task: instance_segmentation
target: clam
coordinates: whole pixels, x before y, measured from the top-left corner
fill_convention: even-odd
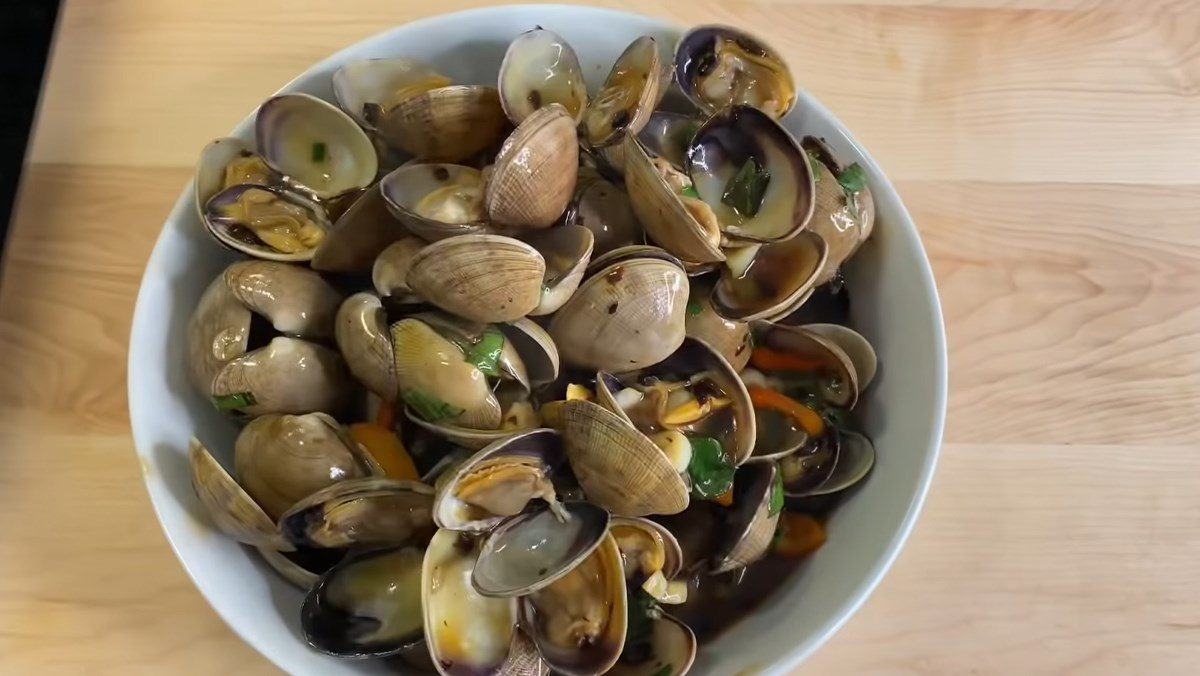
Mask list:
[[[525,596],[546,588],[570,573],[600,546],[607,537],[610,514],[596,505],[581,501],[562,503],[558,509],[536,509],[503,521],[486,537],[472,575],[472,583],[477,591],[488,596]]]
[[[484,204],[489,220],[497,226],[515,228],[546,228],[558,221],[571,201],[575,188],[579,164],[577,139],[573,118],[560,104],[549,104],[529,115],[505,141],[496,159],[485,193]]]
[[[773,463],[755,463],[742,466],[735,476],[733,502],[722,545],[713,556],[712,573],[721,573],[750,565],[765,555],[775,532],[775,527],[784,502],[784,491],[777,469]]]
[[[860,391],[866,389],[875,376],[878,366],[877,356],[873,347],[867,339],[855,330],[840,324],[817,323],[801,325],[802,329],[822,338],[838,347],[849,358],[858,381]]]
[[[686,583],[670,581],[682,572],[683,556],[679,543],[667,528],[653,521],[642,518],[614,517],[609,530],[615,539],[621,552],[626,579],[632,587],[639,587],[657,600],[666,603],[680,603],[686,600]]]
[[[651,115],[646,125],[638,134],[638,138],[645,150],[653,156],[665,159],[678,169],[683,170],[692,139],[702,122],[689,115],[659,110]]]
[[[313,253],[311,265],[315,270],[328,272],[359,273],[369,271],[381,252],[394,242],[410,236],[407,228],[389,213],[388,206],[381,193],[379,184],[375,184],[356,199],[336,221]]]
[[[661,97],[664,73],[656,40],[649,36],[643,36],[631,43],[618,58],[600,91],[584,111],[580,125],[583,140],[592,148],[602,148],[619,142],[627,135],[636,135],[645,125]]]
[[[508,341],[521,356],[526,368],[531,385],[543,385],[554,381],[559,377],[560,359],[557,348],[552,338],[541,326],[526,318],[522,318],[510,323],[502,324],[498,327],[505,335]]]
[[[416,60],[399,58],[386,59],[370,59],[352,62],[337,69],[332,76],[333,91],[340,107],[363,127],[377,133],[381,119],[398,103],[412,96],[450,85],[453,81],[439,73],[430,65]]]
[[[401,302],[407,302],[419,300],[407,284],[407,276],[413,258],[426,244],[423,240],[413,237],[406,237],[385,248],[376,259],[372,268],[372,283],[379,296]]]
[[[688,292],[685,273],[678,265],[660,259],[634,258],[614,263],[585,279],[576,292],[554,316],[547,328],[566,362],[580,367],[618,372],[630,371],[656,363],[671,353],[682,343]]]
[[[617,263],[645,259],[653,259],[668,262],[680,268],[686,268],[685,264],[676,257],[663,249],[656,246],[635,244],[621,247],[611,250],[605,254],[594,257],[585,270],[585,277],[590,277],[603,270]]]
[[[450,164],[411,164],[397,168],[382,178],[379,185],[381,193],[390,212],[411,232],[427,241],[434,241],[457,235],[485,232],[487,229],[483,204],[485,181],[482,173],[475,168]]]
[[[602,673],[610,669],[620,655],[627,633],[627,598],[619,550],[612,536],[606,536],[590,555],[554,582],[522,599],[521,608],[521,624],[529,633],[544,661],[555,671],[574,676]]]
[[[739,372],[744,369],[749,360],[751,352],[751,335],[748,322],[727,319],[715,311],[711,302],[711,283],[692,278],[690,287],[689,300],[685,326],[687,336],[704,342],[721,354],[734,370]]]
[[[277,185],[280,181],[278,175],[265,163],[252,144],[237,138],[225,137],[216,139],[205,146],[197,163],[193,184],[196,212],[201,220],[205,221],[205,205],[213,196],[226,189],[239,185]]]
[[[254,419],[240,432],[235,444],[235,470],[239,483],[272,520],[276,520],[295,503],[317,491],[341,480],[367,477],[382,473],[378,464],[356,444],[335,420],[322,412],[300,415],[265,415]]]
[[[594,255],[600,255],[621,247],[637,244],[643,240],[641,226],[631,206],[629,197],[624,189],[606,180],[597,178],[588,182],[578,189],[575,201],[566,218],[567,224],[582,226],[591,231],[594,237]]]
[[[530,315],[535,316],[548,315],[558,310],[578,288],[592,254],[594,239],[591,229],[580,226],[563,226],[541,231],[534,231],[525,237],[525,241],[533,246],[543,257],[546,267],[543,279],[541,300]]]
[[[423,549],[415,546],[365,552],[349,557],[326,572],[308,592],[301,609],[301,627],[306,643],[324,653],[341,657],[381,657],[396,654],[422,641],[424,623],[421,602]]]
[[[499,235],[475,234],[458,236],[433,243],[419,251],[411,260],[407,281],[412,290],[427,301],[450,313],[478,322],[503,322],[516,320],[531,313],[541,301],[546,262],[537,250],[521,241]]]
[[[399,102],[384,114],[379,123],[380,132],[389,144],[412,154],[423,161],[436,162],[460,162],[496,145],[501,139],[508,124],[495,87],[472,85],[452,85],[416,94]]]
[[[679,471],[664,452],[626,420],[606,408],[588,401],[574,400],[563,403],[561,410],[561,427],[567,456],[572,469],[589,500],[618,516],[644,516],[652,514],[674,514],[686,508],[689,500],[688,487]]]
[[[784,494],[790,498],[799,498],[826,495],[842,491],[858,483],[871,471],[875,460],[875,451],[872,442],[865,436],[849,430],[832,429],[828,436],[809,450],[781,459],[780,469],[784,482]]]
[[[775,410],[768,410],[755,408],[757,440],[751,459],[756,460],[777,460],[791,455],[809,446],[809,436],[806,430],[791,417]]]
[[[861,382],[853,361],[836,343],[815,333],[799,328],[776,325],[762,332],[761,345],[792,354],[816,364],[810,372],[819,379],[817,395],[830,405],[845,409],[853,408],[858,399]]]
[[[306,413],[312,411],[332,411],[340,405],[349,387],[342,360],[336,353],[307,339],[326,340],[333,334],[333,320],[341,295],[311,270],[269,261],[241,261],[232,264],[208,286],[188,324],[187,351],[192,382],[202,394],[212,397],[218,407],[252,416],[267,413]],[[273,330],[283,334],[265,342],[261,331],[251,331],[255,315],[268,320]]]
[[[723,272],[710,297],[713,309],[725,318],[747,322],[755,320],[774,321],[787,315],[799,308],[813,292],[818,274],[823,267],[828,251],[825,241],[811,232],[803,232],[789,240],[763,246],[758,250],[746,272],[739,277],[727,269]]]
[[[431,515],[434,490],[423,483],[377,477],[341,480],[315,492],[292,506],[279,519],[280,529],[288,541],[298,546],[329,548],[402,546],[427,539],[434,529]]]
[[[626,185],[633,210],[644,227],[648,236],[673,254],[690,263],[720,262],[726,257],[720,248],[721,235],[720,225],[712,211],[698,197],[683,194],[683,188],[691,184],[684,176],[683,185],[669,184],[664,175],[665,170],[656,165],[637,138],[629,135],[624,141],[625,173]]]
[[[863,169],[857,164],[842,168],[824,143],[813,137],[806,137],[802,143],[814,173],[815,185],[815,206],[809,229],[826,240],[829,251],[825,264],[817,278],[817,284],[824,284],[835,276],[842,265],[870,235],[874,225],[875,209],[872,193],[867,185]]]
[[[506,519],[522,512],[532,499],[541,499],[558,510],[555,490],[551,480],[553,473],[564,461],[559,433],[548,429],[536,429],[505,437],[474,454],[439,482],[434,508],[434,520],[440,528],[471,532],[487,532]]]
[[[276,524],[243,488],[224,469],[199,440],[192,438],[189,443],[189,461],[192,486],[203,508],[215,526],[221,531],[239,542],[274,550],[288,550],[294,548],[282,536]]]
[[[726,238],[748,242],[776,242],[794,237],[808,222],[814,210],[814,181],[811,168],[802,150],[790,133],[777,122],[759,110],[743,106],[736,106],[712,116],[696,132],[689,147],[685,169],[699,197],[714,211]]]
[[[527,665],[530,660],[526,645],[518,640],[517,621],[517,600],[513,598],[493,598],[480,595],[471,584],[471,578],[479,552],[479,543],[468,535],[446,530],[438,530],[427,547],[423,563],[421,585],[425,638],[438,673],[448,676],[483,674],[538,673],[511,668],[516,664]]]
[[[257,147],[266,163],[282,175],[289,184],[320,199],[327,199],[369,186],[375,179],[378,168],[378,159],[372,142],[355,121],[333,105],[308,94],[285,94],[270,98],[261,105],[256,116],[255,129]]]
[[[349,297],[342,304],[336,317],[335,330],[336,342],[351,373],[372,392],[385,401],[392,401],[396,398],[398,391],[392,346],[385,310],[379,297],[369,292],[360,292]]]
[[[628,641],[621,657],[608,673],[614,676],[682,676],[689,672],[694,662],[697,646],[696,636],[688,626],[677,619],[660,611],[651,619],[649,639],[641,655],[631,651]]]
[[[791,73],[781,56],[759,39],[732,27],[708,25],[694,28],[687,32],[677,45],[674,63],[675,77],[685,95],[697,106],[711,114],[734,105],[745,105],[757,108],[775,118],[782,118],[794,107],[796,99],[796,89]]]
[[[327,216],[321,206],[299,195],[274,186],[247,184],[239,184],[219,192],[206,202],[203,213],[203,219],[210,233],[221,243],[230,248],[253,257],[271,261],[301,262],[310,260],[324,240],[330,227]]]
[[[513,124],[519,124],[536,111],[551,103],[560,104],[575,121],[579,120],[587,103],[587,87],[577,55],[568,43],[558,34],[542,28],[536,28],[522,34],[510,43],[500,67],[498,83],[502,106]]]
[[[290,583],[307,593],[319,580],[323,574],[345,557],[345,552],[337,550],[313,549],[297,549],[293,551],[278,551],[272,548],[260,546],[255,548],[268,566]]]

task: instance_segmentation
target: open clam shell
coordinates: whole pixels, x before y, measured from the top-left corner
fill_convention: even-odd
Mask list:
[[[649,36],[642,36],[633,41],[618,58],[600,91],[584,111],[580,125],[583,139],[590,147],[600,148],[617,143],[627,134],[636,135],[646,124],[660,98],[664,73],[656,40]]]
[[[554,316],[548,328],[564,360],[579,367],[619,372],[635,370],[661,361],[682,343],[688,294],[686,273],[676,264],[656,259],[632,259],[612,264],[584,280],[576,292]]]
[[[451,80],[437,72],[431,65],[416,60],[401,58],[386,59],[370,59],[351,62],[339,68],[333,73],[332,80],[334,94],[340,107],[366,129],[377,131],[379,123],[384,114],[399,101],[411,95],[451,85]]]
[[[476,592],[470,581],[479,553],[479,542],[466,534],[440,529],[433,537],[426,550],[422,571],[422,601],[425,635],[435,666],[443,676],[474,676],[478,674],[504,674],[506,663],[512,655],[517,626],[517,599],[485,597]]]
[[[412,233],[430,242],[458,235],[484,232],[488,229],[484,219],[483,200],[485,181],[481,172],[474,168],[452,164],[409,164],[395,169],[381,179],[379,186],[388,210]]]
[[[561,411],[562,433],[568,460],[588,499],[618,516],[641,516],[678,513],[687,507],[689,500],[688,486],[666,455],[642,433],[616,414],[595,403],[579,400],[564,402]]]
[[[807,229],[822,237],[828,245],[829,254],[816,284],[824,284],[833,278],[839,269],[871,234],[875,218],[875,206],[871,191],[864,181],[859,189],[856,181],[842,175],[844,171],[825,144],[814,137],[806,137],[802,144],[814,172],[815,186],[815,208]],[[843,185],[843,181],[858,189],[852,190]],[[856,172],[863,171],[855,165]]]
[[[476,453],[455,469],[447,479],[440,479],[432,516],[439,527],[450,530],[482,533],[490,531],[501,522],[522,512],[531,500],[540,499],[553,505],[557,504],[554,487],[551,481],[553,471],[565,461],[559,432],[548,429],[537,429],[509,435]]]
[[[376,477],[342,480],[319,490],[295,504],[280,517],[279,525],[287,540],[299,546],[329,548],[401,546],[423,541],[433,531],[432,510],[434,490],[423,483]]]
[[[362,383],[372,392],[386,401],[394,401],[398,394],[398,388],[392,343],[385,310],[379,297],[369,292],[360,292],[349,297],[342,304],[335,320],[335,338],[340,351],[352,375]]]
[[[502,106],[513,124],[519,124],[543,106],[553,103],[561,104],[575,121],[579,120],[587,103],[587,87],[577,55],[568,42],[552,30],[536,28],[522,34],[510,43],[500,67],[498,83]]]
[[[609,513],[589,502],[568,502],[561,504],[561,510],[539,509],[521,514],[502,522],[486,537],[472,575],[472,583],[477,591],[488,596],[524,596],[545,588],[569,573],[596,549],[608,535]]]
[[[796,88],[791,74],[783,58],[764,42],[742,31],[728,26],[706,25],[690,29],[678,43],[674,59],[675,77],[685,95],[697,106],[711,114],[734,105],[749,105],[763,110],[775,118],[782,118],[795,106]]]
[[[847,489],[865,478],[872,468],[875,460],[875,450],[873,444],[866,436],[847,430],[840,430],[837,456],[832,470],[826,479],[812,489],[802,492],[798,497],[807,497],[832,494]],[[796,497],[790,492],[788,497]]]
[[[275,186],[243,184],[233,186],[216,194],[204,204],[203,219],[210,234],[222,244],[234,250],[259,259],[288,262],[302,262],[311,260],[331,226],[324,210],[321,206],[297,194]]]
[[[558,350],[552,338],[541,326],[526,318],[522,318],[510,323],[499,324],[498,328],[504,333],[508,342],[517,352],[526,366],[529,382],[534,386],[547,384],[558,379],[560,368],[560,359]]]
[[[221,531],[239,542],[274,550],[290,550],[294,547],[283,538],[276,524],[254,500],[229,474],[198,439],[192,438],[189,443],[189,460],[192,486],[202,506],[215,526]]]
[[[515,239],[498,235],[476,234],[455,237],[430,244],[412,258],[407,281],[412,290],[429,302],[450,313],[475,321],[490,323],[512,321],[530,314],[541,301],[546,264],[541,254],[531,246]]]
[[[415,155],[420,160],[432,162],[460,162],[498,144],[508,124],[496,88],[476,85],[451,85],[423,92],[402,100],[384,114],[379,121],[378,128],[388,144]]]
[[[727,529],[723,536],[723,544],[714,555],[712,573],[723,573],[750,565],[765,555],[770,545],[783,503],[782,485],[777,484],[777,469],[773,463],[756,463],[741,466],[735,476],[733,503]]]
[[[815,189],[812,169],[799,145],[787,130],[760,110],[743,106],[736,106],[713,116],[700,127],[691,141],[685,168],[700,198],[712,208],[721,224],[722,233],[726,238],[751,242],[776,242],[790,239],[806,226],[813,214]],[[756,167],[765,182],[753,213],[742,213],[743,201],[733,197],[735,185],[747,186],[739,181],[749,167]]]
[[[253,144],[234,137],[217,138],[205,146],[198,161],[193,183],[196,211],[201,220],[205,221],[205,205],[213,196],[227,188],[240,184],[274,185],[281,179],[265,163],[255,150]],[[239,165],[231,166],[235,161],[239,161]]]
[[[790,417],[777,411],[756,409],[756,443],[750,460],[774,460],[786,457],[798,452],[808,445],[809,439],[807,432]]]
[[[593,255],[600,255],[621,247],[642,243],[643,238],[642,227],[633,211],[628,194],[623,188],[603,179],[595,179],[578,189],[575,202],[566,216],[566,224],[582,226],[590,230],[594,236],[594,246]]]
[[[686,336],[703,341],[719,353],[737,373],[744,369],[749,360],[751,352],[751,334],[749,324],[743,321],[727,319],[715,311],[710,300],[712,283],[693,277],[690,284],[689,303],[685,324]]]
[[[792,239],[764,246],[759,249],[749,270],[741,278],[724,269],[710,297],[712,306],[718,314],[729,319],[747,322],[760,319],[770,321],[786,316],[797,309],[813,291],[817,277],[827,256],[827,247],[823,239],[810,232],[802,232]]]
[[[265,161],[294,185],[309,191],[318,198],[327,199],[369,186],[374,180],[378,170],[378,159],[373,143],[355,121],[336,107],[314,96],[298,93],[278,95],[269,99],[260,106],[255,123],[256,144]]]
[[[689,115],[659,110],[651,115],[646,125],[638,134],[638,139],[648,154],[665,159],[682,172],[686,164],[687,155],[692,140],[703,121]]]
[[[686,267],[682,261],[662,248],[649,245],[635,244],[617,248],[603,254],[594,257],[585,271],[585,279],[595,276],[599,272],[617,263],[645,259],[654,259],[668,262],[682,269]]]
[[[250,421],[239,434],[235,443],[235,471],[239,482],[272,519],[277,519],[293,505],[307,496],[340,480],[367,477],[383,473],[374,459],[362,449],[334,419],[323,413],[311,413],[300,415],[264,415]]]
[[[617,661],[625,642],[628,621],[626,588],[619,550],[612,536],[606,536],[589,556],[551,584],[523,598],[521,605],[521,624],[529,632],[543,659],[555,671],[574,676],[581,676],[605,672]]]
[[[415,237],[406,237],[385,248],[375,260],[372,269],[372,283],[381,298],[388,298],[400,302],[406,302],[419,300],[408,285],[407,276],[413,257],[426,245],[425,241]]]
[[[626,578],[639,585],[649,576],[656,572],[661,572],[666,579],[674,578],[682,572],[683,555],[679,542],[667,528],[658,523],[645,518],[625,517],[613,517],[610,526],[610,532],[616,541],[622,556]]]
[[[877,355],[872,345],[864,336],[853,329],[840,324],[819,323],[801,325],[802,329],[821,337],[832,343],[842,350],[850,360],[857,377],[860,391],[866,389],[874,378],[878,367]]]
[[[417,546],[370,551],[350,556],[326,572],[309,591],[301,608],[301,626],[306,642],[320,652],[339,657],[382,657],[396,654],[421,642],[424,624],[421,603],[423,549]]]
[[[800,328],[776,325],[762,332],[760,344],[805,358],[822,365],[814,370],[814,374],[822,379],[819,395],[830,404],[843,408],[853,408],[858,399],[861,387],[861,382],[853,361],[836,343],[815,333]]]
[[[335,222],[313,254],[311,264],[313,269],[326,272],[359,273],[369,271],[379,254],[394,242],[409,236],[409,231],[400,221],[390,215],[386,201],[382,197],[380,187],[377,183],[360,195]]]
[[[639,140],[632,135],[625,138],[625,177],[631,205],[648,236],[668,251],[689,263],[723,262],[725,255],[719,247],[721,234],[702,224],[689,210],[681,196],[672,189],[654,164]]]
[[[590,230],[581,226],[562,226],[542,231],[535,231],[525,237],[525,241],[533,246],[542,256],[546,263],[541,300],[530,316],[539,316],[551,314],[561,308],[577,289],[592,255],[594,238]]]
[[[566,210],[574,194],[579,166],[577,137],[573,118],[560,104],[549,104],[529,115],[506,140],[497,156],[485,193],[485,207],[489,220],[497,226],[516,228],[546,228],[556,223]]]
[[[687,625],[670,615],[663,613],[653,621],[650,640],[650,651],[647,659],[638,662],[626,661],[626,654],[606,673],[614,676],[682,676],[690,671],[695,659],[697,647],[697,640],[695,635]]]

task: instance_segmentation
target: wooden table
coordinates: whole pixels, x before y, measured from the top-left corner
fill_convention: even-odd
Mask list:
[[[1166,0],[864,0],[852,3],[603,0],[684,23],[735,21],[767,36],[785,53],[801,80],[851,127],[893,177],[920,227],[941,287],[952,358],[950,411],[943,460],[925,514],[896,566],[861,612],[801,672],[808,674],[1185,674],[1200,670],[1200,144],[1200,4]],[[0,289],[0,660],[4,673],[266,673],[274,668],[227,629],[186,579],[152,516],[129,436],[124,377],[130,316],[143,264],[202,144],[224,132],[278,86],[334,50],[406,20],[488,3],[480,0],[254,0],[70,0],[65,8]]]

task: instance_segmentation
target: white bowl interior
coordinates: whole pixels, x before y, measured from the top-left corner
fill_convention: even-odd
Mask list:
[[[916,519],[934,470],[943,425],[946,390],[946,355],[941,316],[931,270],[910,217],[879,167],[826,109],[804,92],[796,109],[784,123],[793,133],[823,136],[840,156],[858,161],[867,170],[879,213],[875,233],[847,271],[854,325],[874,343],[880,359],[880,372],[867,397],[865,424],[879,452],[875,470],[830,520],[828,543],[758,611],[700,652],[694,673],[787,673],[835,632],[867,597],[896,556]],[[268,569],[252,551],[232,542],[209,527],[188,483],[187,441],[194,433],[230,467],[236,427],[190,387],[184,367],[184,329],[205,285],[234,257],[209,239],[193,211],[190,185],[168,217],[147,267],[138,300],[131,337],[129,368],[130,413],[136,448],[144,467],[148,491],[169,541],[199,589],[225,621],[248,642],[287,672],[337,674],[384,672],[377,662],[335,660],[307,649],[298,631],[300,593]],[[537,24],[560,33],[576,48],[594,92],[623,47],[640,34],[655,35],[666,50],[680,34],[676,27],[634,14],[580,7],[541,5],[490,8],[449,15],[401,26],[357,44],[314,66],[280,91],[305,92],[332,100],[331,74],[340,64],[362,58],[406,56],[427,60],[460,83],[493,83],[509,40]],[[234,133],[252,141],[249,118]]]

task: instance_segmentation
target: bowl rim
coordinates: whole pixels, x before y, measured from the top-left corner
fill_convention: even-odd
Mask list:
[[[764,674],[787,674],[800,665],[839,631],[870,597],[894,563],[911,534],[928,495],[942,450],[948,393],[948,357],[943,314],[935,277],[919,231],[893,184],[874,157],[860,144],[845,124],[809,92],[798,87],[795,110],[811,110],[831,123],[861,158],[871,173],[883,180],[872,190],[894,196],[897,210],[887,227],[904,231],[905,239],[916,243],[915,263],[932,314],[933,360],[933,420],[918,483],[897,530],[869,574],[821,627],[785,650],[776,661],[760,670]],[[582,12],[617,19],[651,20],[664,28],[682,33],[688,29],[666,19],[623,10],[582,5],[525,3],[475,8],[433,15],[392,26],[348,45],[311,64],[271,95],[289,92],[312,71],[329,62],[342,60],[368,43],[384,44],[395,31],[419,31],[424,25],[515,12]],[[167,526],[160,502],[151,487],[151,476],[143,471],[143,482],[158,524],[179,563],[209,606],[242,641],[283,671],[289,667],[280,654],[246,638],[249,634],[243,625],[249,621],[219,604],[180,549],[179,543]],[[190,205],[191,177],[164,220],[140,280],[128,345],[130,351],[141,336],[153,330],[146,280],[162,273],[166,254],[163,245],[171,222]],[[127,358],[127,397],[134,451],[147,462],[154,462],[152,454],[141,452],[150,446],[140,421],[143,398],[135,388],[145,368],[139,360]],[[235,130],[248,124],[256,113],[257,107],[234,126]]]

